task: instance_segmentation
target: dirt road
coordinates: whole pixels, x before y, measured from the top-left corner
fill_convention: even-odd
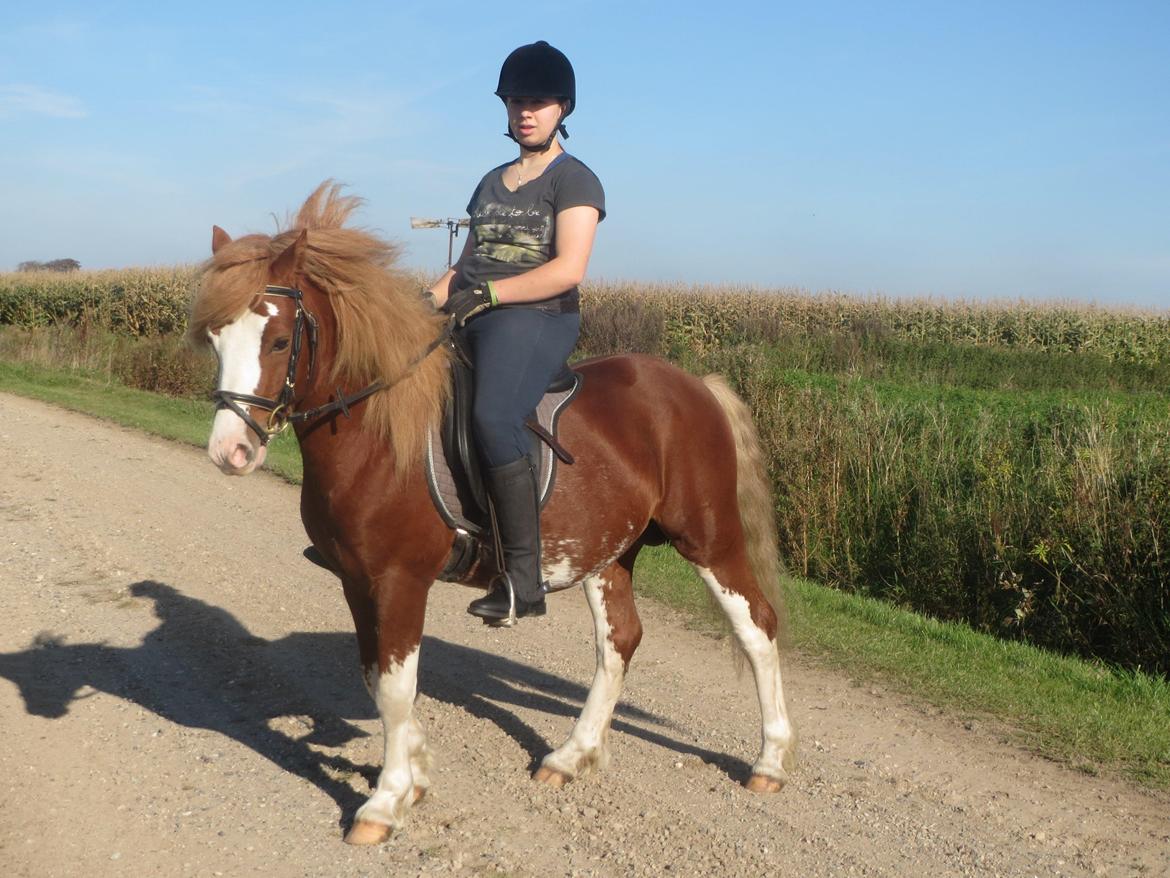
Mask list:
[[[0,395],[0,860],[5,876],[223,875],[322,876],[438,874],[471,875],[1170,875],[1170,797],[1139,794],[1121,782],[1079,775],[1001,743],[993,732],[852,682],[795,654],[786,664],[788,699],[802,738],[797,772],[782,794],[761,798],[740,788],[758,744],[757,708],[749,678],[736,679],[725,645],[688,631],[660,605],[642,606],[646,633],[614,725],[611,768],[559,791],[531,783],[528,771],[568,734],[593,673],[593,648],[584,597],[577,591],[555,596],[546,619],[526,620],[513,632],[488,629],[463,612],[471,591],[441,584],[431,594],[417,708],[436,758],[433,787],[392,842],[369,850],[343,845],[342,829],[363,799],[380,761],[380,728],[357,672],[351,624],[335,579],[302,560],[296,489],[265,474],[232,480],[219,474],[200,452],[11,396]]]

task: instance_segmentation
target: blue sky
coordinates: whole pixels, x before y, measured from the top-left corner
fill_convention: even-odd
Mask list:
[[[409,230],[409,216],[459,216],[481,174],[515,154],[494,89],[500,62],[518,44],[544,38],[568,53],[578,72],[578,100],[566,146],[596,171],[606,187],[609,215],[600,229],[589,274],[606,279],[786,286],[903,296],[1096,300],[1102,304],[1170,305],[1170,2],[893,2],[745,3],[553,2],[523,7],[458,2],[82,3],[4,1],[0,16],[0,271],[27,259],[75,258],[92,268],[199,261],[207,255],[213,222],[235,234],[267,230],[325,177],[344,181],[368,202],[360,221],[405,243],[407,264],[437,271],[446,263],[445,233]]]

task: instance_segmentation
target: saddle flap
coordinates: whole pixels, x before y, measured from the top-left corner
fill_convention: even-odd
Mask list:
[[[460,351],[451,359],[451,388],[441,428],[443,456],[448,465],[459,504],[464,509],[487,510],[487,501],[479,457],[475,447],[471,428],[474,399],[474,372]]]
[[[474,372],[462,356],[452,357],[451,394],[440,429],[431,435],[426,462],[428,484],[433,502],[449,527],[465,530],[474,535],[482,535],[490,531],[486,489],[472,431],[472,414],[474,387]],[[572,458],[555,442],[558,419],[579,389],[581,376],[566,365],[554,380],[531,418],[532,446],[530,452],[537,471],[541,507],[546,504],[553,491],[558,454],[571,463]]]

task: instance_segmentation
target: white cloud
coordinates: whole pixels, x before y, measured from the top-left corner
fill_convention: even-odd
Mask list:
[[[53,92],[35,85],[19,84],[0,85],[0,119],[25,114],[40,115],[58,118],[85,118],[88,114],[79,98]]]

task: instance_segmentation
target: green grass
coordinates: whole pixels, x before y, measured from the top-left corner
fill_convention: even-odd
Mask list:
[[[1147,786],[1170,788],[1170,682],[1139,672],[1121,671],[981,634],[961,625],[934,621],[875,600],[830,589],[804,580],[786,579],[793,645],[857,680],[879,680],[891,688],[960,716],[989,718],[1006,727],[1016,743],[1081,770],[1117,772]],[[24,395],[188,444],[204,445],[213,413],[211,403],[172,399],[45,368],[0,364],[0,391]],[[637,570],[638,593],[683,611],[697,628],[713,633],[722,629],[697,578],[686,563],[667,547],[643,551]],[[294,439],[286,434],[274,442],[269,454],[269,467],[295,483],[300,477],[300,460]]]
[[[1131,419],[1164,417],[1170,384],[1170,363],[1147,368],[1134,378],[1125,364],[1111,364],[1098,356],[1011,350],[990,350],[959,345],[938,346],[928,351],[901,341],[887,360],[866,361],[853,368],[843,363],[804,362],[789,349],[774,345],[742,345],[684,358],[693,372],[717,371],[745,384],[752,381],[791,388],[816,390],[840,399],[868,392],[883,404],[944,405],[961,413],[983,410],[1006,414],[1025,413],[1060,406],[1114,407],[1127,412]],[[990,364],[983,373],[973,374],[961,368],[966,361]],[[1062,369],[1058,364],[1067,361],[1070,365]],[[1025,361],[1029,370],[1018,368]]]
[[[1100,353],[1039,350],[998,345],[930,342],[842,333],[817,335],[793,335],[776,342],[743,345],[761,350],[769,363],[792,372],[847,376],[886,384],[1019,391],[1133,392],[1144,393],[1170,386],[1170,361],[1137,362],[1112,360]],[[735,350],[733,344],[715,350]]]
[[[0,390],[36,399],[189,445],[206,446],[214,411],[211,401],[178,399],[138,390],[104,380],[97,380],[73,373],[26,364],[13,364],[0,361]],[[290,430],[270,442],[265,466],[275,473],[298,484],[302,473],[299,449]]]
[[[1162,387],[1142,391],[986,388],[801,371],[786,366],[775,349],[743,346],[709,352],[698,366],[727,375],[752,410],[773,483],[781,552],[797,574],[1009,638],[1022,638],[1041,646],[1170,676],[1170,557],[1163,549],[1170,540],[1170,399]]]
[[[1170,787],[1170,681],[1138,672],[1118,670],[982,634],[960,624],[939,622],[872,599],[831,589],[805,580],[786,577],[790,638],[795,647],[858,680],[878,680],[893,689],[961,716],[991,719],[1005,726],[1013,742],[1088,773],[1116,772],[1153,787]],[[668,547],[653,547],[642,552],[635,572],[638,592],[686,612],[696,628],[711,634],[723,630],[721,620],[704,595],[702,585],[687,563]]]

